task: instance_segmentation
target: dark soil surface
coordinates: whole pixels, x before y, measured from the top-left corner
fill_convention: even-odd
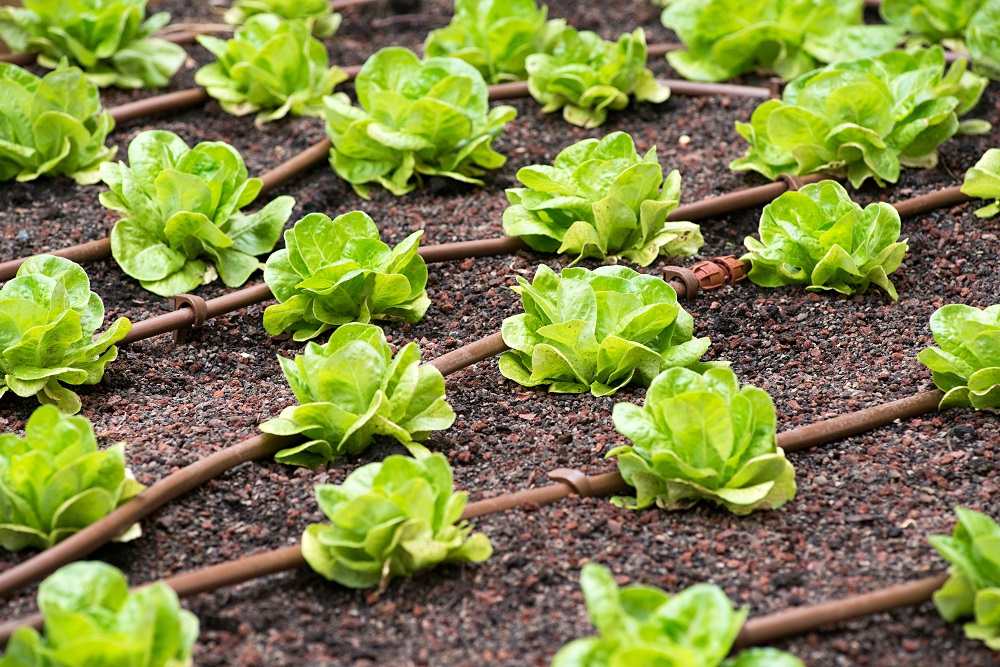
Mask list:
[[[549,507],[519,509],[477,521],[496,547],[495,557],[480,566],[442,568],[411,581],[397,581],[381,596],[339,588],[307,570],[271,577],[187,601],[203,624],[195,662],[200,665],[545,665],[566,641],[592,633],[577,585],[580,567],[589,560],[609,565],[621,583],[640,582],[676,590],[700,582],[714,582],[755,615],[832,599],[923,577],[945,566],[925,537],[951,531],[956,504],[998,514],[1000,430],[996,415],[954,410],[900,423],[823,448],[790,455],[798,471],[799,496],[782,509],[741,519],[707,506],[676,513],[620,510],[604,499],[571,499]],[[771,392],[784,429],[930,389],[930,374],[915,358],[931,341],[928,318],[937,307],[952,301],[984,306],[999,302],[1000,219],[977,220],[972,203],[903,222],[911,253],[893,278],[901,297],[896,304],[877,292],[855,297],[817,296],[795,288],[763,289],[748,283],[700,296],[689,305],[699,334],[712,337],[711,359],[729,359],[741,379]],[[274,357],[299,348],[265,334],[258,305],[211,322],[178,346],[167,335],[124,349],[101,385],[82,389],[83,414],[93,420],[103,442],[126,441],[131,468],[147,484],[209,453],[256,434],[256,426],[294,401]],[[390,243],[422,228],[427,244],[502,235],[500,219],[518,167],[551,160],[560,149],[584,137],[629,130],[642,150],[656,144],[664,168],[682,170],[684,202],[761,183],[759,176],[729,172],[727,164],[746,149],[733,122],[748,119],[756,102],[737,98],[674,98],[662,105],[631,107],[594,132],[571,127],[530,100],[515,101],[519,116],[495,145],[511,159],[480,188],[436,181],[402,199],[382,192],[366,203],[324,166],[283,189],[298,200],[296,214],[366,210]],[[623,440],[610,421],[613,398],[550,395],[505,381],[491,359],[448,378],[448,397],[459,416],[454,427],[429,439],[430,448],[448,453],[459,485],[477,499],[545,483],[545,471],[570,465],[592,473],[615,469],[602,454]],[[341,480],[356,467],[399,450],[378,445],[360,457],[311,472],[267,462],[243,465],[143,521],[144,538],[96,552],[139,583],[294,543],[309,523],[323,519],[311,494],[314,484]],[[997,658],[925,604],[780,643],[811,665],[994,665]],[[509,286],[552,257],[525,253],[433,266],[428,288],[433,304],[419,325],[386,325],[394,344],[417,339],[429,359],[493,332],[520,307]],[[0,260],[101,237],[116,219],[97,202],[99,187],[80,187],[62,179],[0,186]],[[269,169],[324,136],[320,119],[294,119],[255,129],[251,118],[229,118],[215,104],[120,126],[112,136],[123,157],[129,141],[141,130],[163,127],[189,141],[228,140],[242,152],[253,174]],[[416,46],[451,13],[449,3],[436,0],[410,18],[391,18],[378,7],[347,11],[339,36],[329,42],[334,62],[351,66],[386,44]],[[904,172],[899,184],[884,191],[867,185],[857,199],[895,201],[955,183],[986,149],[1000,145],[1000,131],[954,139],[945,144],[936,170]],[[671,41],[652,6],[639,2],[578,3],[554,1],[549,13],[610,37],[641,24],[652,42]],[[145,318],[169,310],[169,303],[146,292],[108,260],[86,267],[111,317]],[[704,222],[704,257],[740,253],[743,238],[756,231],[759,209]],[[220,21],[219,2],[157,2],[179,21]],[[0,429],[19,432],[35,405],[6,396],[0,403]],[[1000,124],[1000,88],[994,83],[974,115]],[[208,63],[208,53],[190,45],[191,60],[171,88],[190,88],[197,63]],[[5,620],[33,610],[33,590],[0,605]],[[108,91],[108,106],[151,93]],[[0,569],[23,560],[26,554],[0,554]],[[621,394],[616,400],[642,401],[642,389]],[[214,284],[198,291],[208,298],[226,289]]]

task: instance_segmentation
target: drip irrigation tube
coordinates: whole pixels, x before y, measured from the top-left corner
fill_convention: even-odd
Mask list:
[[[961,192],[961,186],[952,186],[892,204],[902,218],[912,217],[935,210],[965,203],[971,201],[971,197]]]
[[[122,123],[137,119],[198,105],[208,101],[210,97],[205,89],[200,87],[188,89],[151,97],[109,108],[109,113],[117,123]]]

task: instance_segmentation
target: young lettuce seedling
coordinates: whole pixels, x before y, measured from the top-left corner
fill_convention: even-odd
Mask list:
[[[982,157],[975,166],[967,171],[961,192],[967,195],[993,201],[994,202],[977,210],[975,214],[981,218],[989,218],[1000,214],[1000,149],[990,149]]]
[[[304,23],[311,34],[320,39],[325,39],[334,35],[342,23],[342,15],[331,10],[329,0],[236,0],[223,16],[227,24],[244,25],[249,18],[261,14],[272,14],[286,20]]]
[[[23,0],[23,7],[0,7],[0,36],[15,53],[32,52],[38,54],[38,63],[53,70],[64,60],[79,66],[86,74],[88,79],[99,87],[115,86],[121,88],[157,88],[166,86],[187,58],[181,46],[152,36],[170,21],[170,14],[163,12],[145,18],[147,0]]]
[[[702,499],[720,505],[739,516],[761,509],[777,509],[793,498],[796,492],[795,471],[776,443],[776,416],[773,402],[767,393],[754,386],[741,387],[735,374],[727,368],[710,369],[701,374],[682,368],[672,368],[657,376],[650,385],[642,407],[629,403],[616,403],[613,413],[615,428],[634,443],[612,449],[606,457],[616,457],[623,479],[636,489],[636,498],[614,498],[614,504],[640,510],[655,504],[666,509],[686,509]]]
[[[439,453],[430,454],[425,451],[414,458],[395,455],[357,469],[341,485],[325,484],[316,486],[316,500],[331,523],[310,525],[302,536],[302,554],[312,568],[327,579],[351,588],[386,587],[391,579],[410,576],[448,562],[483,562],[492,555],[492,545],[483,533],[472,534],[473,526],[460,519],[467,501],[467,492],[454,492],[452,471],[445,456]]]
[[[111,191],[101,193],[100,200],[104,206],[125,216],[115,224],[111,234],[112,255],[126,274],[139,280],[144,288],[156,294],[167,297],[186,292],[213,281],[217,274],[228,287],[240,287],[261,265],[256,256],[272,251],[294,205],[294,198],[279,196],[254,214],[245,215],[239,212],[255,200],[262,187],[261,179],[249,178],[243,159],[233,147],[223,142],[203,142],[191,149],[179,136],[167,131],[147,131],[139,134],[129,146],[129,167],[123,163],[102,165],[101,176]],[[206,258],[214,264],[214,270],[207,266]]]
[[[747,617],[747,610],[736,610],[720,587],[708,584],[694,585],[672,596],[657,587],[635,584],[619,588],[608,569],[594,562],[583,566],[580,579],[590,619],[600,636],[574,640],[559,650],[550,667],[621,667],[635,665],[671,667],[804,667],[803,663],[791,654],[768,648],[748,649],[726,659]]]
[[[507,235],[520,237],[532,248],[539,251],[577,254],[577,262],[584,257],[626,259],[646,267],[659,256],[691,256],[704,244],[699,225],[689,222],[667,221],[667,216],[679,205],[681,178],[677,170],[671,171],[665,180],[653,146],[643,157],[637,153],[631,135],[617,131],[601,140],[586,139],[561,150],[552,166],[534,165],[520,169],[516,177],[527,187],[507,189],[506,194],[511,205],[503,212],[503,225]]]
[[[930,317],[930,328],[939,347],[929,347],[920,352],[918,359],[932,371],[934,381],[938,388],[946,393],[940,404],[940,408],[957,407],[971,407],[975,409],[1000,409],[1000,304],[983,309],[960,304],[950,304],[939,309]]]
[[[433,366],[420,364],[420,349],[416,343],[408,343],[394,357],[381,329],[374,325],[352,323],[336,328],[326,346],[309,342],[303,353],[290,360],[279,356],[279,363],[300,405],[287,406],[277,418],[264,422],[260,427],[263,432],[278,435],[301,435],[309,439],[306,443],[280,451],[274,456],[278,462],[315,468],[345,455],[359,453],[371,444],[375,435],[390,437],[415,451],[425,450],[417,442],[426,439],[432,431],[447,429],[454,423],[455,415],[445,398],[445,384],[442,374]]]
[[[770,288],[793,284],[806,285],[809,291],[834,291],[844,294],[865,294],[872,283],[881,288],[895,301],[899,297],[888,276],[900,266],[907,249],[907,240],[899,241],[901,226],[899,214],[890,204],[874,203],[862,209],[839,183],[827,180],[805,186],[796,192],[786,192],[764,208],[759,227],[760,241],[749,236],[744,240],[749,253],[742,257],[753,265],[747,277],[756,284]]]
[[[89,279],[83,269],[71,261],[60,257],[41,255],[27,259],[20,267],[15,278],[0,287],[0,397],[9,390],[21,397],[35,396],[40,403],[56,405],[64,413],[75,414],[82,408],[79,395],[62,385],[91,385],[100,382],[108,364],[116,359],[118,351],[114,344],[123,338],[132,328],[127,318],[117,319],[106,332],[95,339],[94,335],[104,322],[104,307],[101,298],[90,290]]]
[[[101,562],[80,561],[59,569],[40,585],[37,598],[39,608],[44,618],[44,637],[31,627],[22,627],[15,631],[0,662],[0,667],[12,667],[78,665],[128,665],[132,667],[190,667],[192,648],[199,635],[199,621],[191,612],[181,609],[177,594],[162,581],[130,592],[125,575],[115,567]]]

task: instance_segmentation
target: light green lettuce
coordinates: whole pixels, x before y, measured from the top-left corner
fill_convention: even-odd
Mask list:
[[[543,111],[549,113],[562,109],[565,120],[572,124],[588,128],[598,127],[606,121],[608,110],[623,110],[628,104],[631,95],[638,102],[662,103],[669,98],[669,88],[658,83],[646,65],[647,51],[644,31],[640,28],[622,35],[617,42],[605,40],[592,31],[578,31],[571,26],[567,26],[551,37],[546,52],[530,55],[526,61],[529,91],[533,98],[544,105]]]
[[[44,618],[44,637],[31,627],[23,626],[14,632],[0,661],[0,667],[60,667],[74,665],[101,667],[191,667],[192,649],[199,635],[199,621],[193,614],[181,608],[176,592],[162,581],[130,592],[124,573],[116,568],[102,562],[81,561],[62,567],[40,584],[37,599],[39,608]]]
[[[637,153],[630,135],[617,131],[601,140],[585,139],[561,151],[552,166],[537,165],[521,168],[516,177],[527,187],[506,189],[510,206],[503,212],[503,225],[507,235],[521,237],[530,247],[538,251],[576,254],[578,260],[584,257],[626,259],[646,267],[659,256],[689,256],[695,254],[704,242],[698,224],[667,220],[667,216],[679,205],[681,177],[676,169],[665,180],[654,146],[643,157]]]
[[[94,385],[102,380],[107,365],[117,358],[118,349],[114,345],[130,331],[132,325],[127,318],[119,318],[100,336],[95,335],[105,319],[102,299],[90,289],[89,279],[83,269],[68,259],[47,255],[28,258],[19,268],[16,277],[0,287],[0,397],[8,391],[22,397],[35,396],[40,403],[54,405],[65,413],[74,414],[82,408],[79,396],[64,385]]]
[[[295,340],[309,340],[333,328],[351,322],[367,323],[374,319],[400,319],[413,324],[422,318],[430,303],[426,293],[427,273],[425,262],[417,253],[422,231],[415,232],[391,249],[381,241],[377,227],[368,215],[360,211],[354,211],[332,219],[321,213],[310,214],[284,233],[286,248],[273,253],[268,259],[264,272],[265,281],[280,304],[268,306],[264,313],[264,327],[272,336],[293,330]]]
[[[55,406],[45,405],[36,409],[27,422],[23,439],[14,434],[0,434],[0,546],[13,552],[26,548],[46,549],[102,518],[144,489],[125,466],[124,443],[118,443],[99,451],[91,423],[84,417],[63,415]],[[119,541],[133,539],[142,533],[136,523],[120,537]]]
[[[101,204],[125,216],[115,224],[111,234],[112,255],[125,273],[138,280],[145,289],[162,296],[171,296],[192,290],[219,277],[229,287],[240,287],[261,265],[256,256],[272,251],[294,206],[294,199],[288,196],[278,197],[253,214],[245,215],[239,211],[254,201],[261,189],[261,179],[249,178],[243,159],[233,147],[223,142],[203,142],[191,149],[179,136],[167,131],[147,131],[139,134],[129,146],[129,165],[108,163],[101,166],[101,176],[111,190],[100,194]]]
[[[1000,409],[1000,304],[983,309],[961,304],[949,304],[937,310],[930,318],[930,325],[935,341],[941,347],[929,347],[919,353],[918,360],[932,371],[934,381],[938,388],[946,393],[940,404],[940,408],[955,407],[971,407],[975,409]]]
[[[744,243],[750,252],[741,259],[752,263],[748,278],[756,284],[767,287],[801,284],[809,291],[834,291],[844,294],[864,294],[872,284],[882,288],[894,301],[899,297],[888,276],[899,267],[907,250],[907,240],[899,241],[901,226],[898,211],[887,203],[873,203],[862,209],[837,181],[825,180],[802,188],[796,192],[786,192],[764,208],[759,227],[760,240],[748,236]]]
[[[525,313],[507,318],[502,325],[503,340],[512,350],[500,357],[499,368],[503,375],[523,386],[549,385],[550,392],[579,393],[590,391],[596,396],[611,395],[630,383],[647,385],[664,369],[675,366],[703,366],[697,361],[710,347],[709,338],[693,338],[693,317],[679,305],[673,288],[660,278],[641,274],[622,266],[606,266],[593,271],[578,267],[564,269],[560,276],[547,266],[541,265],[531,283],[520,277],[514,291],[520,294]]]
[[[417,442],[426,439],[432,431],[447,429],[454,423],[455,415],[445,397],[445,386],[442,374],[432,365],[421,365],[419,345],[412,342],[401,348],[394,357],[381,329],[375,325],[352,323],[336,328],[327,344],[308,343],[303,353],[292,360],[279,356],[280,365],[299,404],[283,409],[279,417],[263,423],[260,427],[263,432],[278,435],[301,435],[309,440],[303,444],[282,450],[274,456],[279,462],[313,468],[345,455],[359,453],[371,444],[375,435],[390,437],[416,451],[424,450]]]
[[[709,369],[702,374],[683,368],[672,368],[659,375],[650,385],[642,407],[629,403],[616,403],[613,413],[615,428],[633,442],[608,451],[607,458],[616,457],[623,479],[636,489],[636,498],[615,498],[615,504],[638,510],[656,504],[665,509],[686,509],[702,499],[720,505],[739,516],[763,509],[776,509],[795,497],[795,471],[776,443],[776,415],[772,400],[764,390],[748,385],[741,388],[735,374],[727,368]]]
[[[110,113],[102,108],[98,89],[87,81],[78,68],[60,68],[40,78],[11,63],[0,63],[0,86],[4,92],[0,99],[0,181],[30,181],[42,176],[67,175],[83,186],[100,181],[99,165],[113,157],[117,149],[104,144],[115,123]]]
[[[971,197],[977,197],[994,202],[979,209],[974,213],[981,218],[988,218],[1000,214],[1000,149],[989,149],[972,169],[967,170],[961,192]]]
[[[483,186],[479,178],[488,170],[502,167],[507,158],[493,150],[492,143],[517,112],[512,106],[498,106],[490,109],[486,83],[476,68],[457,58],[432,58],[422,61],[409,50],[399,47],[381,49],[367,60],[354,81],[360,108],[355,107],[344,93],[326,97],[328,134],[332,142],[331,164],[337,175],[349,182],[360,196],[367,199],[372,186],[380,185],[396,195],[406,194],[422,184],[422,176],[439,176]]]
[[[170,21],[170,14],[163,12],[145,18],[147,0],[22,0],[23,7],[0,7],[0,36],[15,53],[28,52],[38,53],[38,63],[54,70],[64,59],[81,68],[92,82],[100,87],[115,86],[122,88],[158,88],[166,85],[188,57],[182,47],[152,35]]]
[[[929,540],[938,553],[951,563],[948,580],[933,596],[934,603],[942,617],[950,623],[970,616],[974,620],[964,625],[965,636],[970,639],[983,641],[991,650],[1000,651],[1000,527],[995,520],[984,514],[956,506],[958,520],[952,536],[934,535]]]
[[[595,563],[588,563],[581,569],[581,584],[590,618],[600,636],[575,640],[566,645],[556,655],[550,667],[804,667],[803,663],[790,654],[767,648],[749,649],[727,658],[747,616],[747,610],[736,610],[720,587],[708,584],[696,584],[672,596],[657,587],[635,584],[619,588],[609,570]]]
[[[331,10],[329,0],[236,0],[224,14],[224,19],[227,23],[239,25],[245,24],[249,18],[261,14],[272,14],[286,20],[302,22],[313,35],[323,40],[334,35],[342,23],[342,15]]]
[[[386,587],[392,578],[409,577],[443,563],[483,562],[492,555],[492,545],[483,533],[472,534],[473,526],[460,519],[467,502],[467,492],[454,492],[452,472],[445,455],[424,453],[416,458],[394,455],[354,470],[341,485],[325,484],[316,486],[316,500],[331,523],[310,525],[302,536],[302,553],[309,565],[325,578],[351,588]]]
[[[198,42],[216,57],[216,62],[203,66],[196,74],[195,79],[228,113],[239,116],[257,112],[256,121],[258,125],[285,117],[290,113],[297,116],[323,116],[323,96],[330,95],[337,84],[348,78],[339,67],[330,67],[328,53],[324,44],[311,36],[305,23],[284,20],[272,14],[252,15],[229,41],[203,35],[198,36]]]

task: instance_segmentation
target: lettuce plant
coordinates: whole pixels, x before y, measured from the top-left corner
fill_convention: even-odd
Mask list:
[[[672,67],[685,78],[700,81],[724,81],[750,71],[774,72],[785,79],[792,79],[816,68],[822,63],[877,56],[894,48],[901,37],[896,28],[863,25],[863,0],[672,0],[662,14],[662,24],[676,32],[686,49],[668,53],[667,57]]]
[[[616,457],[623,479],[636,489],[636,498],[615,498],[615,504],[641,509],[656,504],[665,509],[686,509],[700,500],[706,500],[722,506],[737,515],[745,515],[760,509],[776,509],[792,499],[796,494],[795,471],[776,443],[776,415],[772,400],[766,392],[754,386],[741,387],[735,374],[727,368],[709,369],[702,374],[683,368],[672,368],[657,376],[650,385],[642,407],[629,403],[616,403],[613,412],[614,427],[633,442],[610,450],[606,457]]]
[[[641,28],[621,36],[617,42],[609,41],[590,31],[578,31],[571,26],[567,26],[552,36],[546,52],[530,55],[526,61],[529,91],[533,98],[544,105],[543,112],[550,113],[563,108],[564,119],[569,123],[588,128],[598,127],[606,121],[608,110],[623,110],[628,104],[630,95],[638,102],[662,103],[669,97],[670,89],[657,83],[651,71],[646,67],[647,53],[645,34]]]
[[[162,296],[172,296],[211,282],[218,276],[229,287],[241,286],[261,265],[256,257],[273,249],[294,205],[294,199],[288,196],[278,197],[252,215],[242,215],[239,210],[254,201],[262,186],[260,179],[249,178],[243,159],[233,147],[223,142],[203,142],[191,149],[179,136],[167,131],[147,131],[139,134],[129,146],[129,165],[109,163],[101,166],[101,175],[111,191],[101,193],[100,201],[106,207],[125,216],[115,224],[111,234],[112,255],[125,273],[137,279],[145,289]],[[206,266],[205,258],[214,263],[214,269]]]
[[[873,203],[862,209],[836,181],[825,180],[802,188],[797,192],[786,192],[764,208],[759,227],[760,241],[750,236],[744,240],[749,253],[742,258],[752,263],[748,277],[756,284],[767,287],[800,284],[810,291],[834,291],[844,294],[864,294],[872,284],[882,288],[894,301],[899,297],[888,276],[899,267],[907,250],[907,240],[899,241],[901,225],[898,211],[887,203]]]
[[[0,662],[0,667],[84,665],[117,665],[133,667],[185,667],[191,664],[192,648],[198,637],[200,625],[196,616],[180,607],[178,596],[167,584],[160,582],[130,592],[124,573],[116,568],[102,562],[81,561],[62,567],[40,584],[37,599],[39,608],[44,618],[44,638],[33,628],[24,626],[15,631]]]
[[[396,318],[413,323],[421,319],[430,303],[426,293],[427,271],[424,261],[417,253],[422,231],[413,233],[392,249],[381,241],[377,227],[368,215],[360,211],[353,211],[332,220],[324,214],[314,213],[297,222],[294,228],[284,233],[286,248],[275,252],[268,258],[263,277],[280,304],[268,306],[264,313],[264,327],[272,336],[293,330],[295,340],[309,340],[337,326],[351,322],[367,323],[374,319]]]
[[[454,492],[452,471],[444,454],[425,452],[416,458],[394,455],[354,470],[341,485],[325,484],[316,486],[316,501],[331,523],[310,525],[302,536],[302,553],[309,565],[325,578],[351,588],[385,587],[393,577],[406,577],[448,562],[483,562],[492,555],[492,545],[483,533],[472,534],[473,526],[460,519],[467,502],[467,492]]]
[[[932,371],[934,381],[938,388],[946,393],[940,404],[940,408],[955,407],[990,408],[1000,410],[1000,304],[981,309],[961,304],[950,304],[939,309],[930,317],[930,328],[939,347],[929,347],[919,353],[918,360]]]
[[[840,62],[806,74],[788,84],[781,100],[768,100],[754,111],[750,123],[737,123],[737,131],[751,144],[747,155],[730,163],[733,170],[754,170],[773,180],[783,173],[802,175],[827,171],[844,172],[856,188],[871,177],[881,186],[898,181],[901,166],[932,167],[937,163],[937,147],[954,134],[985,132],[990,126],[982,120],[959,123],[958,118],[973,108],[981,96],[987,80],[967,72],[965,60],[956,61],[946,73],[943,49],[935,47],[911,52],[894,51],[873,59]]]
[[[503,375],[523,386],[549,385],[550,392],[581,393],[589,390],[596,396],[612,395],[629,383],[648,385],[665,367],[698,365],[698,360],[710,347],[709,338],[693,338],[693,317],[678,304],[675,291],[662,279],[619,266],[606,266],[593,271],[578,267],[564,269],[559,276],[547,266],[541,265],[531,283],[518,276],[519,286],[512,289],[521,296],[525,313],[507,318],[502,325],[503,340],[512,350],[500,357],[499,368]]]
[[[406,194],[422,184],[422,176],[440,176],[478,185],[484,184],[479,178],[486,170],[500,168],[507,159],[492,149],[493,141],[516,115],[516,110],[508,105],[489,108],[487,85],[475,67],[457,58],[431,58],[422,61],[409,50],[399,47],[390,47],[381,50],[367,60],[354,81],[360,108],[352,106],[349,98],[341,93],[326,98],[328,133],[332,142],[331,165],[339,176],[350,183],[359,195],[367,199],[372,185],[380,185],[396,195]]]
[[[595,563],[587,563],[581,571],[581,584],[590,618],[600,636],[575,640],[563,647],[555,656],[551,667],[620,667],[636,665],[667,667],[804,667],[803,663],[790,654],[768,648],[746,649],[731,658],[726,659],[747,617],[747,610],[736,610],[724,592],[716,586],[708,584],[694,585],[672,596],[657,587],[635,584],[619,588],[607,568]]]
[[[54,405],[65,413],[74,414],[82,408],[78,395],[63,385],[93,385],[101,381],[107,365],[116,359],[118,350],[114,345],[131,330],[131,322],[125,318],[119,318],[99,337],[95,333],[104,320],[104,307],[101,298],[89,289],[89,280],[83,269],[71,261],[60,257],[42,255],[29,258],[21,265],[15,278],[5,283],[0,290],[0,395],[9,391],[21,397],[35,396],[40,403]]]
[[[105,146],[106,138],[115,125],[110,113],[102,109],[98,89],[87,81],[78,68],[60,68],[40,78],[11,63],[0,63],[0,86],[4,92],[0,99],[0,181],[31,181],[42,175],[65,175],[84,185],[99,182],[99,163],[112,159],[117,149]]]
[[[424,52],[427,57],[455,57],[464,60],[477,68],[488,83],[526,80],[526,58],[532,54],[544,52],[552,36],[560,32],[565,25],[565,20],[546,20],[547,7],[539,8],[535,0],[455,0],[453,17],[449,26],[429,32],[424,44]]]
[[[23,7],[0,7],[0,36],[14,52],[33,52],[38,54],[38,63],[45,67],[54,68],[64,59],[84,70],[91,81],[100,87],[115,86],[122,88],[157,88],[166,86],[187,58],[183,48],[165,40],[156,38],[152,35],[170,21],[170,14],[161,12],[145,18],[147,0],[22,0]]]
[[[454,423],[455,414],[446,400],[443,375],[433,366],[420,364],[420,349],[416,343],[406,344],[394,357],[381,329],[375,325],[352,323],[336,328],[327,344],[308,343],[303,353],[290,360],[279,356],[279,362],[299,404],[283,409],[279,417],[262,423],[262,432],[278,435],[301,435],[309,440],[303,444],[282,450],[274,456],[278,462],[314,468],[345,455],[359,453],[371,444],[375,435],[390,437],[417,451],[424,449],[415,442],[428,438],[432,431],[447,429]]]
[[[958,521],[952,536],[936,535],[929,538],[932,545],[951,564],[948,581],[933,596],[934,603],[942,617],[949,622],[971,617],[975,620],[964,625],[965,634],[969,639],[980,640],[994,651],[1000,651],[1000,526],[987,515],[956,506]]]
[[[981,218],[988,218],[1000,214],[1000,149],[990,149],[982,157],[973,168],[967,171],[961,191],[968,196],[982,198],[994,202],[979,209],[974,213]]]
[[[249,18],[243,26],[236,30],[232,39],[224,40],[204,35],[197,36],[198,42],[216,57],[216,61],[200,68],[195,77],[196,83],[205,87],[209,95],[218,100],[224,111],[237,116],[258,112],[256,122],[260,124],[282,118],[289,114],[301,116],[321,116],[323,112],[323,97],[330,94],[335,86],[348,78],[338,67],[330,67],[328,53],[323,43],[312,37],[305,23],[285,20],[273,14],[258,14]]]
[[[136,482],[125,466],[124,443],[119,443],[102,450],[98,449],[92,425],[85,417],[63,415],[55,406],[45,405],[36,409],[27,422],[24,439],[12,434],[0,434],[0,546],[12,552],[26,548],[46,549],[111,513],[115,508],[140,492],[144,487]],[[142,532],[137,523],[118,540],[137,538]]]
[[[511,205],[503,212],[503,226],[508,235],[521,237],[529,246],[538,251],[576,254],[579,258],[624,258],[646,267],[659,256],[689,256],[695,254],[704,242],[698,225],[688,222],[667,221],[667,215],[679,205],[681,177],[676,169],[665,180],[653,146],[643,157],[636,152],[632,138],[624,132],[615,132],[601,140],[585,139],[561,151],[552,166],[536,165],[520,169],[516,176],[527,187],[507,189],[506,194]]]
[[[224,20],[229,24],[244,25],[249,18],[261,14],[272,14],[286,20],[302,22],[313,35],[320,39],[328,38],[334,35],[342,23],[342,15],[332,11],[328,0],[236,0],[224,14]]]

